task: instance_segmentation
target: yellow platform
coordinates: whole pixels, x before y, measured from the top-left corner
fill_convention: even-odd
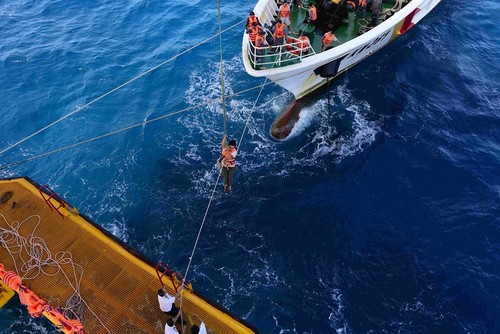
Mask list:
[[[0,308],[4,306],[15,294],[16,293],[12,290],[1,281],[0,282]]]
[[[157,291],[161,286],[153,264],[147,260],[129,250],[118,240],[91,221],[83,217],[69,207],[61,206],[61,199],[49,199],[53,206],[52,208],[44,201],[51,196],[50,190],[41,194],[39,185],[27,178],[0,180],[0,233],[17,226],[15,222],[22,222],[18,233],[25,238],[36,237],[44,240],[53,258],[64,255],[70,255],[75,267],[63,263],[59,272],[53,266],[45,265],[46,274],[33,269],[26,273],[17,273],[23,277],[23,282],[54,307],[64,306],[70,297],[74,294],[78,279],[74,274],[82,272],[79,288],[83,303],[82,321],[86,333],[114,333],[118,334],[163,333],[165,322],[169,317],[158,309]],[[197,293],[184,289],[183,294],[183,316],[187,324],[186,333],[190,334],[190,325],[198,324],[193,315],[197,314],[205,323],[210,333],[258,333],[251,326]],[[26,254],[14,254],[14,261],[4,247],[0,246],[0,260],[5,266],[6,270],[16,270],[15,262],[19,265]],[[163,280],[170,294],[175,294],[170,280]]]

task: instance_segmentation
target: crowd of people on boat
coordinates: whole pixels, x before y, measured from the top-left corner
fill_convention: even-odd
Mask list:
[[[187,325],[185,321],[181,321],[182,312],[175,304],[176,299],[178,299],[182,289],[179,289],[175,296],[170,295],[164,288],[158,289],[158,301],[160,310],[164,313],[170,317],[166,320],[165,329],[165,334],[179,334],[177,326]],[[207,334],[207,329],[205,324],[202,320],[198,315],[194,314],[194,316],[199,323],[199,325],[191,325],[191,334]]]
[[[291,0],[275,0],[278,7],[275,20],[269,28],[261,23],[253,11],[248,15],[246,23],[246,33],[248,33],[250,41],[250,50],[255,64],[263,63],[264,57],[269,54],[280,54],[280,60],[297,56],[301,57],[309,55],[312,49],[311,41],[307,35],[311,30],[308,26],[313,28],[314,34],[322,36],[321,43],[321,52],[325,51],[337,45],[343,43],[335,36],[334,31],[330,30],[325,32],[318,28],[318,10],[312,2],[305,5],[302,1],[296,0],[296,7],[306,11],[306,18],[303,23],[298,32],[292,30],[291,19],[292,9]],[[369,7],[372,11],[371,15],[372,19],[368,26],[374,26],[381,11],[382,7],[382,0],[348,0],[345,4],[351,11],[355,11],[357,16],[365,19]]]
[[[280,54],[282,61],[287,55],[306,56],[310,53],[312,47],[311,42],[304,29],[299,32],[292,31],[291,22],[291,0],[277,0],[278,10],[276,19],[269,28],[263,26],[252,10],[246,20],[246,33],[248,33],[250,41],[251,52],[254,56],[255,63],[261,63],[263,57],[269,51],[274,54]],[[299,7],[303,9],[307,9],[307,16],[304,22],[306,25],[316,26],[317,17],[317,10],[315,6],[310,3],[307,8]],[[321,51],[325,51],[332,46],[333,42],[341,43],[331,30],[324,34],[322,41],[322,46]]]

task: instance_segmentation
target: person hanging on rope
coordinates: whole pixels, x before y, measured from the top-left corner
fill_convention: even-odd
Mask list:
[[[224,181],[224,192],[231,192],[232,190],[233,176],[236,169],[236,161],[235,161],[237,154],[236,140],[230,140],[228,145],[227,142],[227,136],[228,135],[224,134],[221,145],[222,149],[222,152],[220,160],[222,168],[221,169],[221,175]]]

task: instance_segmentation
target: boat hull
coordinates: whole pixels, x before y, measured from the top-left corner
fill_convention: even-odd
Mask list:
[[[289,91],[298,99],[308,95],[327,83],[329,79],[335,78],[381,49],[397,38],[405,33],[430,12],[441,0],[413,0],[389,18],[364,34],[336,47],[309,57],[301,59],[300,63],[278,68],[264,69],[253,69],[248,51],[249,45],[248,34],[243,35],[243,60],[246,71],[251,75],[257,77],[265,77]],[[266,10],[267,0],[260,0],[255,9],[256,14],[266,20]]]

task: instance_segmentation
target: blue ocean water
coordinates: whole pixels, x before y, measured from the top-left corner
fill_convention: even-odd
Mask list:
[[[228,99],[228,131],[238,140],[252,111],[241,147],[234,194],[216,193],[194,260],[190,278],[196,289],[257,326],[264,333],[500,333],[500,91],[500,37],[497,19],[500,6],[495,0],[456,2],[444,0],[431,14],[405,35],[344,75],[305,108],[291,139],[281,143],[270,138],[269,128],[274,118],[293,98],[277,85],[267,85],[253,111],[257,90]],[[10,145],[217,32],[217,4],[198,1],[39,1],[0,1],[0,99],[2,106],[0,150]],[[1,177],[25,175],[52,188],[81,211],[154,261],[161,260],[180,271],[184,271],[216,178],[215,164],[222,134],[222,108],[218,102],[1,171]],[[218,39],[214,39],[139,79],[1,155],[2,166],[220,97]],[[227,93],[232,94],[264,82],[246,75],[240,57],[242,28],[235,28],[223,35]],[[57,333],[46,320],[30,318],[15,300],[0,310],[0,333]],[[223,26],[228,27],[244,19],[254,5],[254,0],[222,3]]]

